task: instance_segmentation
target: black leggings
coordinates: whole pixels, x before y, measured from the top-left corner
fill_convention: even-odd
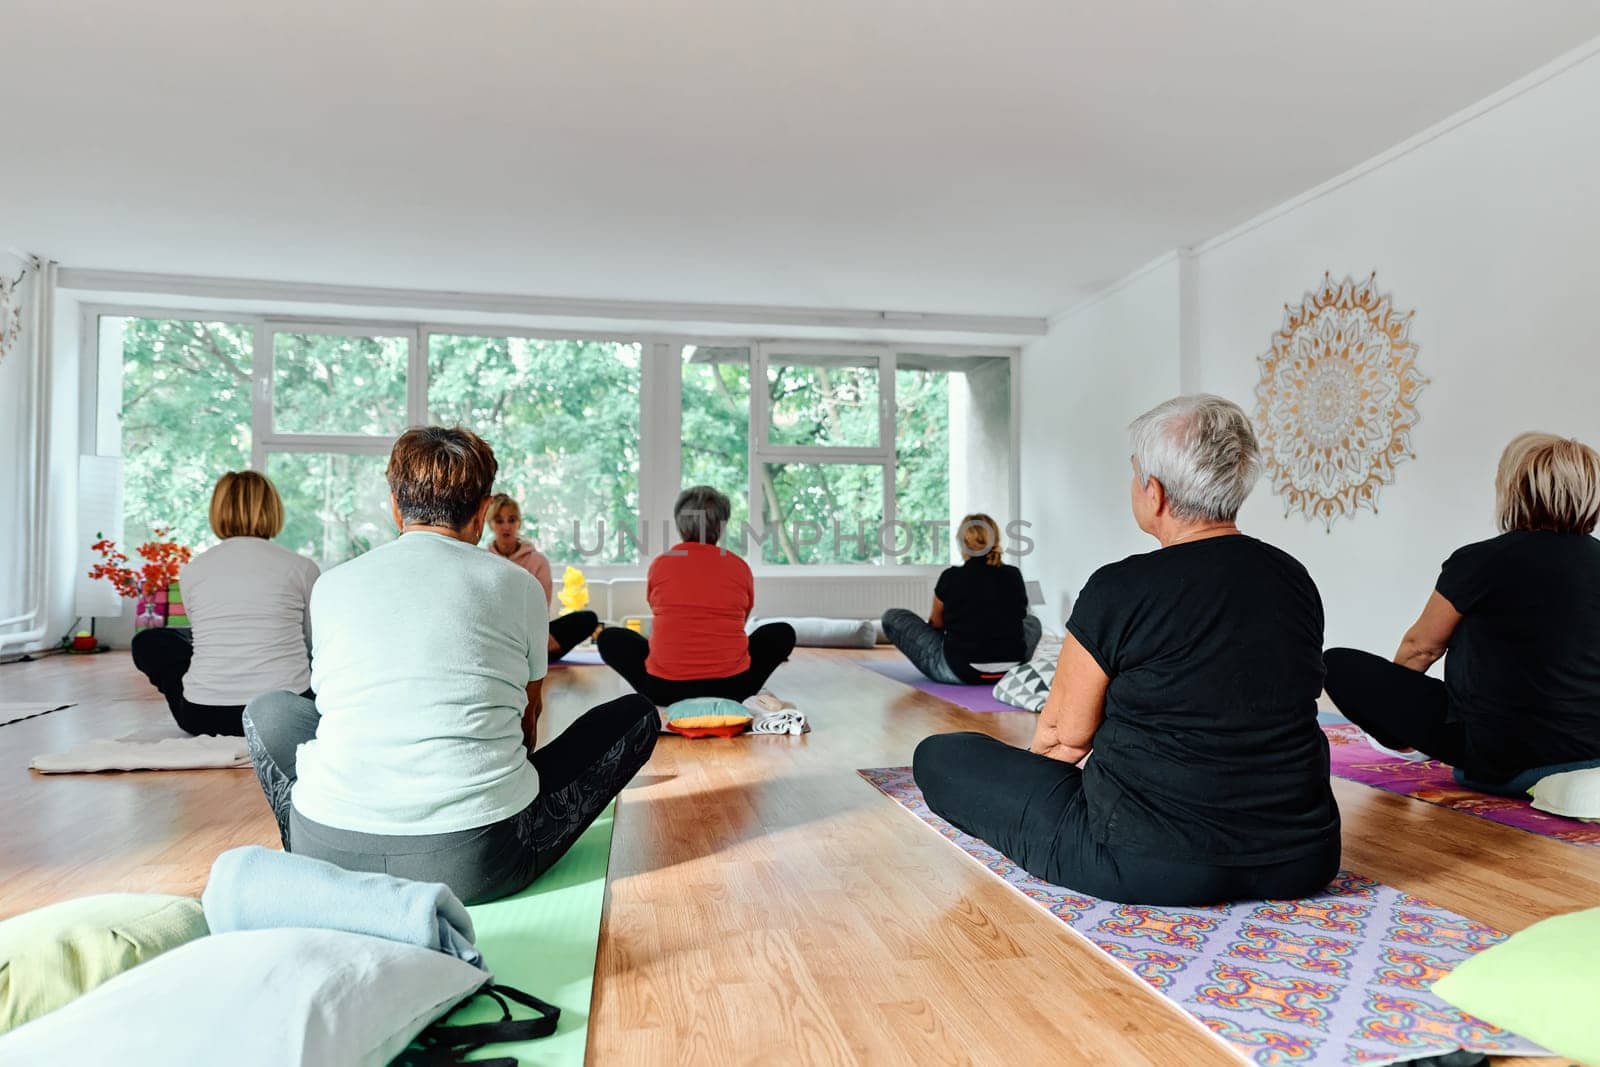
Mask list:
[[[549,624],[549,636],[557,642],[558,647],[548,653],[548,662],[555,662],[561,659],[576,646],[593,635],[599,626],[599,619],[594,611],[576,611],[550,619]]]
[[[192,630],[185,628],[152,627],[135,633],[131,643],[132,662],[163,695],[178,726],[192,735],[205,734],[243,736],[241,717],[243,706],[216,706],[194,703],[184,697],[182,681],[192,661],[193,649]]]
[[[252,700],[244,716],[247,741],[258,778],[277,819],[286,850],[331,862],[348,870],[380,872],[423,882],[444,882],[467,904],[495,899],[520,891],[556,863],[650,758],[661,726],[656,709],[637,695],[628,695],[590,709],[557,737],[528,757],[539,774],[539,796],[521,812],[489,825],[456,832],[408,836],[368,834],[326,826],[303,817],[291,804],[297,746],[313,738],[320,718],[314,702],[281,691]]]
[[[663,706],[696,697],[721,697],[740,702],[757,693],[780,664],[787,660],[796,643],[796,632],[789,623],[768,623],[757,628],[748,636],[749,668],[740,674],[723,678],[684,680],[661,679],[648,673],[645,665],[649,652],[649,642],[640,634],[623,628],[607,627],[595,641],[601,658],[641,694],[656,705]]]
[[[1323,889],[1338,871],[1340,855],[1337,835],[1317,854],[1276,864],[1252,866],[1211,866],[1119,851],[1095,841],[1089,829],[1082,773],[1076,766],[1017,748],[984,734],[968,732],[932,736],[919,743],[914,755],[914,776],[930,808],[959,829],[990,844],[1033,875],[1045,881],[1103,899],[1130,904],[1196,906],[1241,899],[1290,899],[1312,895]]]
[[[1449,721],[1446,685],[1441,681],[1368,652],[1345,648],[1333,648],[1325,651],[1325,691],[1341,713],[1382,745],[1396,749],[1415,748],[1430,757],[1455,767],[1466,763],[1468,746],[1464,724]]]

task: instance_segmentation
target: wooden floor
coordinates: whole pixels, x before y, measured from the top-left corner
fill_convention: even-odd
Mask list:
[[[1189,1018],[963,856],[856,777],[856,768],[907,764],[916,741],[932,732],[974,728],[1020,744],[1031,734],[1032,714],[970,714],[855,666],[845,653],[801,651],[776,675],[771,687],[799,703],[814,725],[811,735],[695,741],[666,737],[620,803],[590,1031],[590,1063],[1087,1063],[1197,1065],[1233,1063]],[[75,700],[80,706],[0,728],[0,917],[73,896],[115,890],[200,893],[214,855],[237,844],[276,844],[274,825],[251,772],[230,770],[44,777],[25,769],[31,755],[164,724],[165,708],[121,653],[0,666],[0,701]],[[1510,932],[1551,914],[1600,904],[1600,850],[1586,850],[1336,779],[1347,866]],[[623,691],[605,667],[553,670],[548,719],[557,728],[586,706]]]

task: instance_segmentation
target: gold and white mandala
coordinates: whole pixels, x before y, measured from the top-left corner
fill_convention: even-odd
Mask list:
[[[1262,355],[1256,421],[1268,479],[1274,491],[1285,497],[1285,515],[1301,510],[1309,520],[1320,520],[1327,530],[1340,515],[1352,517],[1363,507],[1375,511],[1379,488],[1394,481],[1396,465],[1414,456],[1409,435],[1419,418],[1415,400],[1429,380],[1416,367],[1417,344],[1408,338],[1414,312],[1396,313],[1390,294],[1378,294],[1373,276],[1358,284],[1351,277],[1335,283],[1326,273],[1320,290],[1306,293],[1299,307],[1286,306],[1283,326],[1273,335],[1271,351]]]

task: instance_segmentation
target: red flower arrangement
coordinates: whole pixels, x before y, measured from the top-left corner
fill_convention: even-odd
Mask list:
[[[152,531],[156,539],[138,546],[135,553],[146,562],[136,569],[127,567],[130,558],[116,547],[114,542],[103,537],[92,544],[90,549],[102,556],[102,562],[95,564],[87,575],[93,579],[105,579],[113,584],[120,596],[131,599],[153,596],[177,579],[181,567],[191,559],[192,549],[166,539],[170,529],[158,527]]]

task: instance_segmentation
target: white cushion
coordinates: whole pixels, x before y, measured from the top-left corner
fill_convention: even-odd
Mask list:
[[[871,648],[876,644],[876,626],[871,620],[864,620],[812,617],[776,617],[752,619],[747,626],[747,632],[751,632],[760,625],[777,622],[787,623],[795,628],[798,647]]]
[[[1600,820],[1600,767],[1553,774],[1541,779],[1532,787],[1532,807],[1569,818],[1585,820]]]
[[[310,1067],[387,1064],[425,1027],[488,981],[484,972],[442,952],[359,934],[328,930],[277,929],[212,935],[196,940],[125,972],[65,1006],[15,1030],[0,1041],[0,1064],[67,1063],[114,1063],[122,1067],[169,1067],[174,1064],[226,1063],[233,1067]]]

